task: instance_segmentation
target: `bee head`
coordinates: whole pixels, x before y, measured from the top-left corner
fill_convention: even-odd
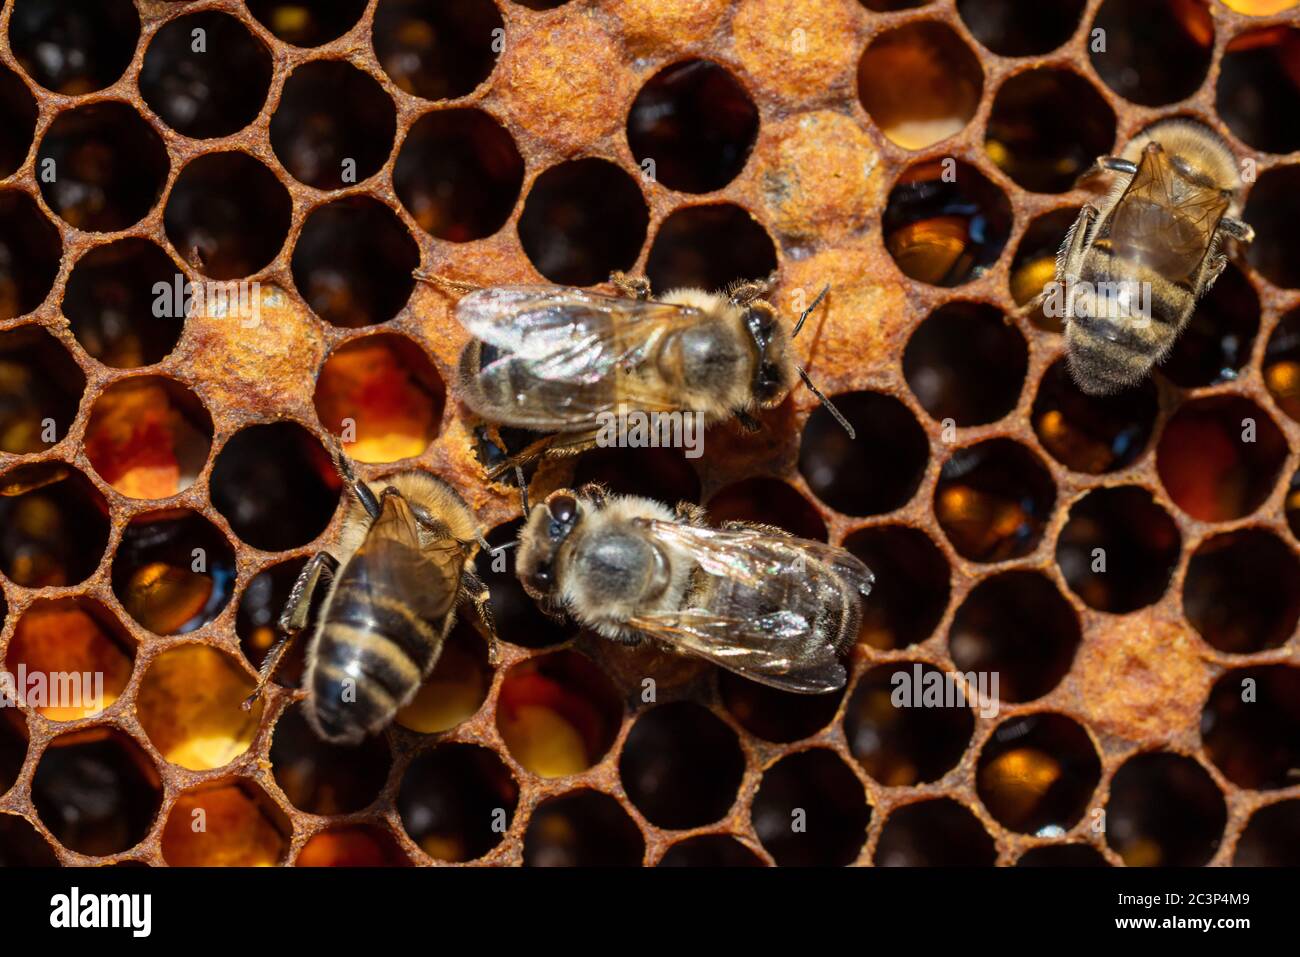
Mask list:
[[[526,592],[535,599],[547,598],[555,587],[555,571],[553,566],[557,553],[579,522],[582,512],[579,498],[571,491],[562,489],[552,493],[540,508],[534,508],[520,537],[521,543],[516,570],[518,577]]]
[[[760,300],[755,300],[746,309],[744,315],[745,326],[753,342],[757,355],[751,387],[754,399],[761,407],[770,407],[782,401],[792,386],[793,380],[788,352],[787,336],[771,306]]]

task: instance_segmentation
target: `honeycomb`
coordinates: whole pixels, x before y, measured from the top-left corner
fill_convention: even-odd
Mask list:
[[[7,864],[1223,865],[1300,863],[1300,234],[1300,6],[1292,0],[673,0],[343,0],[333,3],[6,0],[0,18],[0,601],[4,669],[101,673],[104,711],[64,703],[0,709],[0,858]],[[323,443],[336,433],[369,478],[414,465],[453,481],[501,545],[516,535],[516,491],[486,482],[453,372],[465,338],[446,292],[412,278],[417,269],[480,284],[534,281],[597,285],[615,268],[648,276],[656,289],[778,275],[773,300],[791,314],[831,284],[798,353],[858,431],[852,443],[801,388],[751,436],[718,426],[697,461],[671,449],[603,449],[541,467],[533,496],[574,481],[706,504],[713,518],[757,518],[850,548],[877,572],[846,691],[816,698],[781,693],[686,659],[612,646],[539,615],[506,570],[482,557],[505,650],[494,667],[480,633],[462,621],[421,694],[384,735],[347,750],[316,740],[297,704],[301,647],[253,711],[241,711],[294,576],[338,531],[340,491]],[[1087,194],[1072,183],[1091,159],[1172,114],[1206,122],[1243,158],[1255,243],[1201,303],[1172,355],[1149,382],[1104,400],[1079,393],[1064,369],[1062,336],[1045,316],[1014,314],[1050,276],[1052,255]],[[997,672],[1001,708],[892,708],[891,675],[897,670]],[[185,283],[239,283],[247,298],[185,297]]]

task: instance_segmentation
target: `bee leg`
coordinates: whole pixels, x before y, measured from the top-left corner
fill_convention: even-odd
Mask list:
[[[1099,156],[1090,167],[1081,173],[1076,179],[1075,183],[1076,187],[1090,179],[1107,172],[1118,172],[1133,176],[1137,171],[1137,164],[1123,158],[1115,156]]]
[[[1202,268],[1199,280],[1197,293],[1198,297],[1209,291],[1227,266],[1227,256],[1222,253],[1218,254],[1207,258]]]
[[[285,608],[277,623],[282,636],[267,654],[260,668],[257,686],[242,704],[243,710],[249,710],[254,702],[261,696],[293,642],[306,627],[314,601],[323,581],[331,581],[340,566],[337,559],[329,553],[323,551],[317,553],[304,567],[292,588]]]
[[[728,298],[732,305],[740,307],[746,306],[758,299],[763,298],[769,294],[776,284],[776,272],[763,280],[740,281],[732,285],[728,291]]]
[[[640,301],[649,301],[652,294],[652,287],[647,277],[632,277],[621,271],[615,271],[610,274],[609,281],[620,295]]]
[[[494,668],[498,665],[501,655],[500,641],[495,628],[494,618],[491,610],[489,589],[475,571],[467,569],[462,575],[461,584],[462,592],[473,604],[477,615],[485,630],[488,646],[488,664]]]
[[[591,482],[583,485],[578,490],[579,496],[589,499],[596,508],[600,509],[605,507],[607,500],[607,490],[605,486],[599,483]]]
[[[483,287],[471,283],[451,279],[432,273],[428,273],[417,269],[412,274],[414,278],[420,281],[440,286],[453,291],[464,293],[476,291]]]
[[[372,519],[377,519],[381,512],[379,504],[369,487],[357,478],[353,469],[351,462],[341,448],[337,445],[332,449],[335,466],[344,482],[351,492],[356,496]]]
[[[1255,234],[1253,228],[1242,220],[1225,216],[1220,220],[1219,229],[1234,239],[1244,244],[1252,243]]]
[[[599,428],[587,431],[570,433],[558,433],[544,437],[532,443],[511,457],[492,466],[487,472],[488,480],[495,481],[518,466],[522,467],[539,458],[558,457],[576,455],[594,446],[600,433]]]

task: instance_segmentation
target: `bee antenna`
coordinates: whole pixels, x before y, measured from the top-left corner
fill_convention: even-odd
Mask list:
[[[529,514],[530,508],[527,491],[527,486],[522,469],[519,465],[515,465],[514,470],[516,479],[520,493],[522,513],[526,519]]]
[[[509,550],[515,547],[520,543],[517,539],[489,549],[490,553],[494,556]]]
[[[804,367],[796,367],[801,378],[807,387],[847,433],[851,440],[856,438],[856,433],[853,427],[839,410],[816,386],[812,381]]]
[[[433,273],[416,269],[412,271],[413,278],[420,281],[441,286],[456,292],[470,292],[481,288],[471,283],[455,280]]]
[[[791,334],[791,339],[796,338],[808,317],[822,301],[828,292],[830,287],[828,282],[822,289],[814,300],[801,314],[795,325]]]

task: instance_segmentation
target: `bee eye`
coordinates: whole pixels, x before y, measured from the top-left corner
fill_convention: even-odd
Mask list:
[[[575,499],[567,494],[555,497],[548,502],[548,510],[553,521],[566,525],[572,524],[577,514],[577,504]]]
[[[536,569],[530,577],[530,582],[534,589],[538,591],[548,591],[551,584],[552,578],[549,564],[540,566]]]

